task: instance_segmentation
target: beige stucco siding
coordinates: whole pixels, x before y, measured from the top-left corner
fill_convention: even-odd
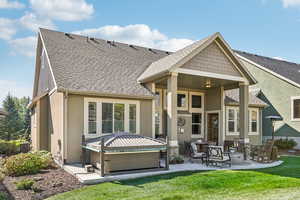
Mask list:
[[[216,73],[221,74],[228,75],[241,77],[241,75],[239,72],[232,63],[226,56],[216,43],[212,43],[201,52],[181,67],[187,69],[198,70],[206,72]]]
[[[69,95],[68,98],[68,112],[67,116],[68,120],[67,137],[67,162],[75,162],[80,160],[81,152],[81,137],[84,131],[84,100],[83,96],[73,95]]]
[[[51,143],[51,152],[54,157],[57,161],[61,162],[63,158],[62,153],[63,155],[63,133],[64,129],[63,124],[63,116],[64,116],[63,112],[63,108],[64,94],[62,93],[54,92],[50,97],[50,107],[49,113],[51,117],[51,126],[52,132],[50,137]]]
[[[85,96],[77,95],[69,95],[67,101],[68,103],[67,108],[68,112],[67,117],[67,142],[66,140],[67,145],[66,162],[70,163],[75,162],[79,162],[81,159],[81,143],[82,135],[84,132],[84,100]],[[140,100],[140,134],[145,136],[152,137],[152,100]],[[103,98],[101,97],[92,97],[95,98]]]

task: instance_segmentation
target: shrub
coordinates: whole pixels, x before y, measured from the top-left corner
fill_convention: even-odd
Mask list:
[[[180,156],[172,156],[169,163],[172,164],[180,164],[184,163],[184,161],[182,157]]]
[[[24,179],[20,181],[15,183],[16,186],[18,190],[28,190],[32,189],[32,187],[35,182],[34,180],[30,179]]]
[[[3,192],[0,192],[0,200],[8,200],[8,199],[7,195]]]
[[[25,140],[19,139],[21,140],[14,140],[8,141],[4,140],[0,140],[0,154],[4,154],[9,155],[20,153],[20,148],[21,144],[26,143],[26,140]]]
[[[0,183],[4,180],[5,176],[5,174],[1,172],[0,173]]]
[[[285,139],[281,139],[275,140],[275,143],[274,143],[276,147],[277,145],[278,149],[286,150],[287,149],[293,149],[297,144],[293,139],[289,139],[287,138]]]
[[[21,153],[10,157],[6,159],[4,166],[6,174],[12,176],[18,176],[38,173],[41,169],[49,168],[52,162],[51,154],[47,152],[43,151],[41,152]]]

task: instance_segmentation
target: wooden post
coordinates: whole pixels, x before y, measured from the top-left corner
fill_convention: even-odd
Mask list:
[[[84,168],[86,164],[86,149],[84,148],[86,144],[85,141],[85,137],[86,136],[82,135],[82,143],[81,141],[82,149],[82,167]]]
[[[169,141],[167,136],[166,138],[166,150],[165,165],[165,169],[168,170],[169,170]]]
[[[102,138],[101,141],[101,149],[100,156],[100,160],[101,164],[100,162],[101,166],[100,164],[101,168],[101,175],[100,173],[101,177],[104,177],[105,174],[104,169],[104,138]]]

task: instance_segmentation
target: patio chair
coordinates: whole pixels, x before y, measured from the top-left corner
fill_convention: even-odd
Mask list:
[[[223,147],[221,146],[208,146],[207,154],[207,156],[208,154],[206,163],[208,167],[210,164],[215,166],[219,166],[223,167],[225,165],[229,165],[227,166],[231,167],[231,160],[230,153],[226,152],[223,151]]]
[[[206,160],[207,155],[206,150],[202,151],[201,152],[199,148],[198,148],[196,143],[194,142],[193,141],[190,145],[190,152],[191,152],[190,156],[195,159],[201,159],[201,161],[203,164]]]
[[[267,162],[271,162],[272,160],[272,154],[274,143],[274,141],[273,140],[269,140],[263,145],[253,145],[251,146],[251,150],[250,155],[252,160],[256,160],[255,161],[264,163]]]

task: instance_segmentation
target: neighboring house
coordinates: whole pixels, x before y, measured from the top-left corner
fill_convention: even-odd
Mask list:
[[[263,110],[263,135],[267,138],[271,137],[272,131],[271,121],[269,119],[265,119],[266,116],[274,115],[282,118],[282,121],[275,122],[275,136],[286,138],[286,137],[293,138],[298,144],[297,148],[300,148],[300,65],[295,63],[266,57],[239,51],[236,52],[241,60],[258,82],[256,85],[251,86],[251,90],[256,92],[257,96],[258,97],[270,105]]]
[[[7,114],[7,113],[4,109],[0,108],[0,119],[5,117]]]
[[[175,155],[184,148],[184,141],[189,142],[193,140],[203,139],[222,145],[224,141],[237,139],[245,143],[258,144],[262,143],[261,118],[261,109],[265,107],[265,103],[249,93],[249,85],[255,84],[256,81],[224,40],[220,33],[216,33],[174,53],[110,41],[48,30],[41,28],[38,37],[35,76],[32,106],[32,145],[35,150],[43,149],[51,151],[56,160],[62,162],[78,162],[81,158],[81,139],[83,134],[88,138],[119,132],[127,132],[154,138],[168,136],[171,154]]]

